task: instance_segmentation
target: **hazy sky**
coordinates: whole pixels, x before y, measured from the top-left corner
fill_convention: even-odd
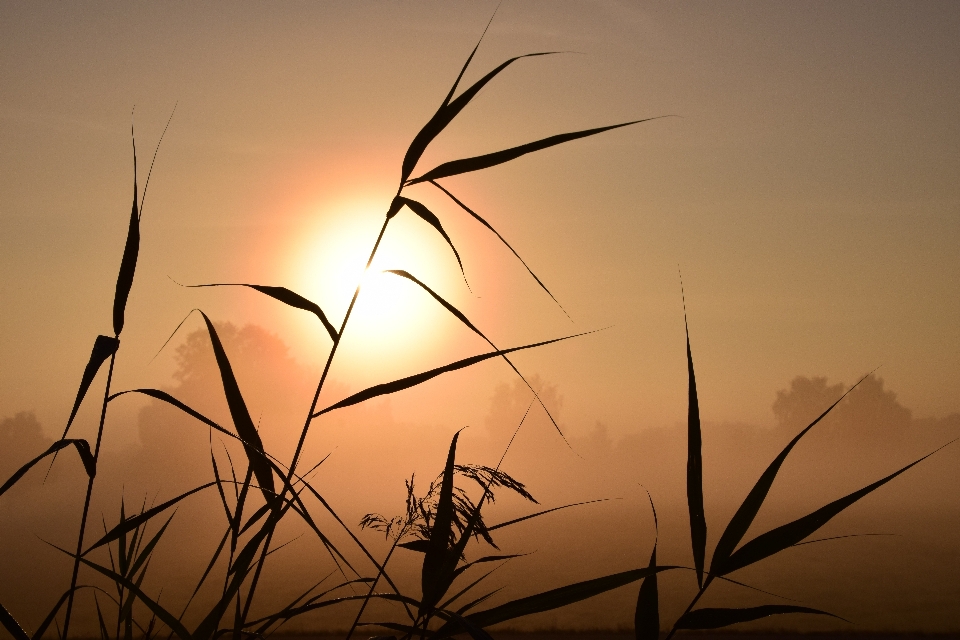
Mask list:
[[[465,80],[469,82],[511,55],[548,49],[574,53],[518,62],[490,84],[428,151],[420,168],[566,131],[650,116],[679,115],[558,147],[491,170],[446,180],[446,186],[490,221],[516,248],[572,315],[572,325],[494,238],[432,189],[412,190],[434,206],[460,250],[476,297],[459,281],[453,256],[428,226],[408,215],[392,235],[397,265],[418,271],[503,346],[612,325],[604,333],[518,357],[524,368],[560,385],[570,417],[624,431],[684,416],[683,320],[677,271],[682,269],[705,416],[769,423],[772,393],[800,373],[849,382],[876,366],[904,404],[924,416],[960,411],[960,179],[960,37],[960,10],[955,3],[670,3],[504,2]],[[110,331],[110,308],[131,199],[130,111],[135,104],[141,188],[154,146],[174,103],[180,103],[158,158],[143,217],[143,244],[117,376],[121,386],[167,379],[171,358],[148,361],[188,310],[198,305],[217,319],[260,323],[283,335],[303,362],[317,367],[327,345],[317,325],[247,291],[179,289],[173,282],[239,281],[283,285],[313,296],[335,319],[344,312],[348,287],[325,280],[334,247],[365,255],[396,185],[402,155],[413,136],[438,106],[496,4],[436,2],[189,5],[6,3],[0,9],[0,359],[0,405],[5,413],[35,408],[47,430],[62,424],[94,335]],[[464,355],[484,347],[406,283],[394,283],[421,317],[388,341],[358,329],[353,347],[369,359],[346,358],[333,375],[361,384],[420,367]],[[509,371],[491,363],[469,385],[480,403]]]

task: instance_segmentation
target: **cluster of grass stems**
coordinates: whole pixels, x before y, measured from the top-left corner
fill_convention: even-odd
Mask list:
[[[744,608],[696,607],[714,581],[736,582],[730,575],[796,545],[809,543],[812,535],[842,510],[920,462],[922,458],[879,480],[795,520],[743,541],[785,460],[795,445],[835,407],[839,399],[793,438],[762,474],[721,533],[708,566],[706,556],[707,523],[704,515],[700,422],[696,383],[688,329],[686,349],[689,389],[687,487],[693,567],[658,564],[656,540],[646,565],[555,588],[486,608],[483,604],[500,589],[485,590],[480,586],[491,571],[480,571],[518,556],[498,551],[492,532],[574,505],[561,505],[490,527],[482,518],[482,508],[504,489],[536,503],[523,485],[496,467],[457,464],[458,433],[453,437],[442,473],[420,496],[410,478],[405,512],[397,518],[368,513],[359,526],[381,531],[392,542],[384,558],[375,557],[299,469],[304,443],[311,428],[324,414],[418,385],[440,375],[498,357],[527,382],[508,357],[515,351],[540,347],[584,334],[571,335],[508,348],[498,348],[460,311],[410,272],[392,269],[391,274],[412,281],[463,324],[490,344],[490,350],[422,373],[370,387],[325,408],[317,404],[361,291],[358,285],[337,328],[319,306],[285,287],[246,284],[206,284],[193,286],[247,286],[281,303],[316,315],[332,343],[292,458],[286,465],[265,451],[213,322],[199,309],[213,348],[233,428],[222,426],[164,391],[148,388],[112,391],[111,382],[139,252],[140,223],[149,177],[138,200],[134,143],[134,197],[113,306],[113,336],[97,336],[62,438],[24,465],[0,487],[0,497],[43,459],[73,446],[85,467],[88,481],[75,550],[57,548],[74,560],[70,585],[30,635],[0,603],[0,622],[16,640],[40,640],[49,630],[68,640],[77,593],[91,589],[102,640],[131,640],[135,632],[145,640],[163,635],[188,640],[263,638],[294,618],[329,607],[352,607],[357,610],[347,640],[361,628],[385,629],[404,640],[415,638],[437,640],[464,633],[477,640],[490,640],[489,626],[565,606],[639,582],[634,624],[638,640],[655,640],[660,633],[658,573],[687,568],[695,578],[696,590],[684,612],[669,626],[668,639],[682,629],[712,629],[781,614],[833,614],[797,605],[773,604]],[[199,424],[241,444],[246,455],[246,468],[222,473],[211,450],[212,480],[163,503],[129,515],[121,504],[119,522],[92,543],[87,535],[90,501],[96,478],[105,421],[110,402],[129,393],[146,395],[188,414]],[[399,184],[367,261],[368,269],[393,218],[407,210],[432,226],[446,241],[463,270],[459,254],[437,216],[422,203],[404,196],[405,187],[426,182],[435,187],[511,249],[545,293],[557,301],[498,231],[438,182],[442,179],[492,167],[548,147],[647,121],[651,118],[556,135],[489,154],[449,161],[415,176],[417,165],[428,145],[450,124],[489,81],[521,58],[555,54],[543,51],[508,59],[456,96],[461,80],[479,46],[479,41],[435,114],[415,136],[402,161]],[[219,493],[226,521],[226,529],[190,600],[176,613],[141,588],[152,554],[171,521],[173,506],[213,487]],[[254,618],[250,614],[279,523],[286,518],[299,519],[318,537],[334,562],[340,583],[320,591],[318,583],[281,609]],[[96,374],[109,361],[96,442],[67,437],[75,416]],[[397,548],[422,555],[420,594],[402,591],[387,569]],[[317,524],[311,508],[318,508],[332,516],[366,560],[367,567],[355,567]],[[219,593],[191,630],[182,621],[199,591],[225,562]],[[398,618],[387,621],[364,617],[371,601],[393,602]],[[115,590],[77,583],[81,567],[108,578]],[[138,601],[151,613],[147,622],[135,618],[134,603]],[[462,483],[479,486],[479,499],[472,501]],[[473,552],[467,561],[469,543],[494,550]],[[529,383],[533,403],[547,410]],[[117,610],[109,625],[104,615]],[[148,526],[163,521],[151,534]]]

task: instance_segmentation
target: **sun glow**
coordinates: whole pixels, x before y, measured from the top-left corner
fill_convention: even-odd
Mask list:
[[[358,284],[360,291],[344,333],[336,368],[343,373],[353,374],[355,368],[368,368],[373,359],[391,372],[419,365],[430,352],[435,351],[450,328],[449,313],[415,284],[384,269],[404,269],[444,296],[462,295],[466,288],[453,254],[436,232],[409,211],[404,211],[391,220],[369,268],[365,268],[386,213],[382,203],[351,201],[321,207],[312,218],[318,221],[297,239],[298,246],[291,257],[292,281],[297,283],[297,291],[320,305],[334,326],[339,329]]]

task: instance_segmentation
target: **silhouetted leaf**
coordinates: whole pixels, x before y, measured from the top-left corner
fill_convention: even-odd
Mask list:
[[[119,339],[98,334],[89,359],[84,371],[74,404],[63,435],[65,437],[90,386],[104,361],[115,353],[119,346]]]
[[[237,433],[243,441],[250,465],[268,502],[275,492],[272,471],[265,458],[262,442],[251,418],[222,344],[210,319],[201,311],[208,330],[221,377],[225,396]]]
[[[30,638],[16,620],[1,603],[0,605],[0,622],[3,626],[11,635],[16,640],[30,640]]]
[[[415,540],[409,542],[403,543],[396,545],[399,547],[418,552],[425,554],[430,545],[430,540]]]
[[[521,350],[533,348],[585,335],[593,332],[584,332],[569,336],[491,352],[463,359],[435,369],[387,383],[376,385],[352,395],[314,414],[314,418],[336,409],[353,405],[379,396],[394,393],[418,385],[444,373],[461,369],[495,357]]]
[[[62,439],[52,444],[46,451],[25,464],[12,475],[0,488],[0,496],[13,486],[34,466],[45,457],[49,455],[54,454],[60,450],[69,446],[75,446],[89,478],[93,478],[96,474],[96,463],[90,450],[89,445],[86,440],[78,439]]]
[[[92,551],[119,538],[128,532],[137,529],[155,516],[193,494],[217,484],[216,482],[210,482],[195,488],[131,518],[121,519],[121,522],[85,551],[82,555],[87,555]],[[164,524],[162,530],[168,525]]]
[[[445,590],[441,574],[447,559],[454,514],[453,495],[453,488],[456,448],[460,432],[458,431],[452,438],[443,474],[433,525],[430,532],[429,544],[423,558],[421,579],[422,597],[421,614],[432,609],[442,596]]]
[[[210,283],[212,284],[188,285],[183,285],[191,288],[233,286],[248,287],[273,298],[289,306],[313,313],[322,323],[332,341],[337,342],[338,338],[338,332],[330,322],[322,310],[317,304],[290,290],[283,287],[258,285],[242,283]]]
[[[747,543],[732,555],[720,568],[721,574],[726,574],[759,561],[799,542],[816,531],[843,510],[873,491],[955,441],[954,440],[891,474],[859,490],[849,494],[803,517],[760,535]]]
[[[426,206],[419,202],[398,196],[398,200],[404,205],[411,209],[414,213],[433,227],[444,239],[453,252],[460,268],[463,276],[466,282],[465,274],[461,259],[457,250],[450,238],[443,228],[438,217],[429,210]]]
[[[95,592],[94,594],[96,610],[98,618],[99,625],[99,629],[101,634],[101,640],[110,640],[109,634],[106,628],[106,625],[100,608],[98,599]]]
[[[688,375],[688,435],[687,468],[687,497],[693,555],[699,587],[703,587],[703,576],[707,530],[704,510],[702,461],[701,426],[695,375],[685,314],[686,348]]]
[[[137,393],[149,396],[167,403],[177,408],[221,433],[241,442],[244,441],[236,435],[177,399],[168,393],[160,390],[148,388],[139,388],[117,392],[108,397],[108,402],[128,393]]]
[[[532,614],[554,609],[584,600],[642,579],[657,572],[677,568],[673,566],[660,566],[652,568],[648,567],[609,575],[569,585],[509,602],[493,608],[465,616],[470,622],[481,628]],[[437,633],[438,637],[445,637],[460,632],[455,624],[445,624]]]
[[[134,181],[133,200],[127,236],[117,280],[113,309],[113,326],[116,336],[119,337],[124,325],[125,308],[132,285],[137,263],[140,239],[138,204],[138,191],[136,174],[137,168],[135,138],[133,142],[134,162]],[[131,135],[133,139],[133,129]]]
[[[476,46],[468,58],[450,92],[439,109],[415,137],[408,149],[402,162],[401,183],[406,182],[426,148],[464,108],[488,82],[514,62],[522,58],[555,54],[560,52],[542,52],[522,55],[509,59],[488,73],[451,102],[450,101],[458,83],[477,50]]]
[[[789,605],[764,605],[750,608],[706,608],[690,611],[678,620],[674,627],[681,629],[713,629],[759,619],[773,615],[792,613],[801,613],[825,615],[833,617],[839,617],[827,612],[806,607]]]
[[[500,233],[478,214],[466,205],[445,188],[435,181],[432,180],[429,182],[442,191],[465,211],[496,235],[501,242],[509,249],[527,270],[537,283],[551,298],[569,319],[569,315],[552,293],[506,240],[502,237]]]
[[[780,468],[788,455],[801,438],[825,417],[843,398],[860,384],[866,376],[854,385],[788,443],[781,452],[766,469],[731,519],[716,545],[710,567],[710,573],[715,574],[727,573],[720,569],[727,561],[749,528],[760,509],[773,483]]]
[[[636,640],[658,640],[660,629],[659,604],[657,574],[653,573],[642,580],[640,587],[635,612],[635,634]],[[656,567],[656,559],[658,539],[658,528],[656,512],[651,497],[650,502],[653,513],[657,535],[648,566],[651,569]]]
[[[539,140],[496,152],[474,157],[456,160],[444,163],[417,178],[409,180],[405,183],[410,185],[489,168],[512,160],[527,154],[574,140],[598,134],[610,130],[656,119],[658,118],[647,118],[603,127],[555,135]]]
[[[390,269],[383,272],[400,276],[413,282],[419,286],[466,326],[488,343],[492,348],[497,349],[496,345],[471,322],[467,318],[464,314],[420,280],[405,270],[394,270]],[[564,440],[569,445],[563,433],[552,414],[543,402],[538,393],[508,357],[504,354],[503,359],[521,379],[534,395],[555,428]]]
[[[538,512],[517,518],[495,525],[487,527],[487,531],[491,531],[502,528],[527,520],[556,511],[572,507],[601,502],[609,500],[605,498],[569,504],[548,509]]]

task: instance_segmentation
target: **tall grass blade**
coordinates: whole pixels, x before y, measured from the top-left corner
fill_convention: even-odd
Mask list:
[[[0,606],[0,622],[3,626],[11,635],[16,640],[30,640],[30,638],[17,621],[1,603]]]
[[[740,608],[704,608],[688,612],[679,619],[675,626],[679,629],[715,629],[735,624],[759,619],[774,615],[793,613],[802,613],[824,615],[842,619],[835,615],[824,611],[807,607],[790,605],[763,605],[758,607]]]
[[[106,627],[105,621],[102,614],[98,599],[94,593],[96,610],[98,618],[100,634],[101,634],[101,640],[109,640],[109,633]]]
[[[445,589],[441,590],[442,578],[441,573],[447,561],[454,515],[453,489],[456,449],[460,432],[458,431],[452,438],[443,474],[434,522],[430,533],[429,544],[424,555],[422,566],[421,585],[422,598],[421,613],[431,610],[442,596]]]
[[[90,386],[104,361],[116,352],[119,346],[119,339],[98,334],[89,359],[84,371],[74,404],[62,437],[66,437],[68,431]]]
[[[140,514],[130,518],[122,518],[119,523],[85,551],[82,555],[86,555],[94,550],[117,539],[121,539],[121,547],[124,544],[122,540],[126,533],[137,529],[155,516],[188,497],[205,489],[216,485],[216,482],[209,482],[188,491]],[[168,519],[161,530],[165,529],[170,520]],[[122,573],[126,572],[121,564]]]
[[[174,512],[166,521],[162,526],[138,554],[131,567],[130,572],[131,575],[136,574],[139,570],[150,557],[154,548],[157,544],[175,515]]]
[[[790,441],[762,474],[726,527],[715,548],[710,568],[710,574],[725,573],[719,570],[728,560],[746,533],[760,509],[784,461],[800,439],[825,417],[852,391],[868,376],[864,376]]]
[[[96,463],[87,441],[82,439],[62,439],[52,444],[46,451],[20,467],[0,488],[0,497],[13,486],[35,465],[48,455],[54,454],[64,448],[71,446],[75,446],[87,474],[91,478],[96,475]]]
[[[688,430],[687,437],[688,443],[686,476],[687,484],[687,496],[693,556],[697,576],[698,586],[702,588],[706,545],[707,527],[704,513],[701,426],[696,382],[688,329],[685,316],[686,348],[688,375]]]
[[[602,127],[556,135],[507,149],[483,155],[446,162],[418,177],[407,181],[407,185],[430,181],[461,174],[485,169],[505,163],[525,155],[570,141],[594,135],[614,129],[657,119],[659,117],[653,117]]]
[[[723,574],[729,573],[764,559],[800,542],[813,533],[842,511],[862,498],[957,440],[954,440],[885,477],[857,491],[851,493],[805,516],[760,535],[747,543],[731,556],[720,568]]]
[[[350,396],[313,414],[314,418],[334,410],[360,403],[378,396],[390,394],[418,385],[442,374],[468,367],[491,358],[497,357],[517,351],[538,347],[594,333],[590,331],[571,335],[563,337],[495,351],[470,357],[418,374],[386,383],[373,386]]]
[[[124,326],[125,309],[133,281],[137,263],[140,241],[140,219],[138,208],[137,164],[135,140],[131,126],[131,136],[133,141],[134,180],[133,201],[127,236],[117,279],[113,308],[113,326],[115,334],[118,338]]]
[[[410,199],[398,196],[398,200],[414,212],[418,216],[432,226],[444,239],[453,252],[466,283],[466,277],[461,258],[455,246],[449,236],[443,228],[439,218],[424,205],[421,203]]]
[[[653,573],[641,581],[635,612],[634,627],[636,640],[658,640],[660,631],[659,602],[657,574]],[[658,541],[658,526],[656,512],[652,500],[648,494],[654,519],[657,535],[647,568],[652,569],[656,567],[656,560]]]
[[[183,285],[192,288],[231,286],[248,287],[273,298],[291,307],[307,311],[314,314],[320,320],[332,341],[338,342],[338,332],[330,322],[320,306],[300,295],[284,287],[259,285],[240,283],[210,283],[212,284],[189,285]]]
[[[435,181],[432,180],[429,182],[442,191],[465,211],[496,235],[499,240],[508,248],[521,263],[537,283],[551,298],[569,319],[570,316],[552,293],[513,248],[494,227],[445,188]]]
[[[468,58],[450,92],[439,109],[415,137],[407,151],[403,160],[401,175],[401,184],[407,180],[427,147],[452,121],[488,82],[514,62],[523,58],[555,54],[560,52],[541,52],[522,55],[507,60],[481,78],[454,100],[450,101],[462,76],[477,50],[476,46]]]
[[[262,442],[251,418],[222,344],[210,319],[201,311],[209,333],[220,373],[226,400],[238,434],[243,441],[250,465],[254,472],[265,498],[269,501],[275,493],[272,471],[265,458]]]

